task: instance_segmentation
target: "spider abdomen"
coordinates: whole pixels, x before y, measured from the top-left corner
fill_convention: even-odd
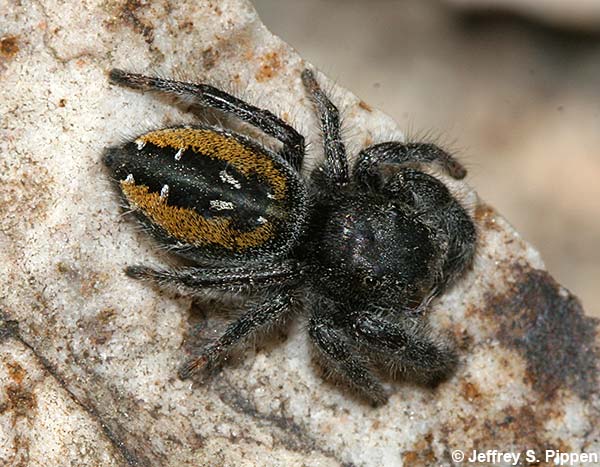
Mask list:
[[[246,259],[267,253],[283,254],[290,248],[301,227],[305,202],[305,191],[297,176],[286,161],[273,152],[234,133],[208,127],[195,126],[166,128],[145,133],[123,146],[107,150],[104,162],[112,168],[117,179],[124,199],[135,212],[145,227],[163,243],[194,259],[240,257]]]

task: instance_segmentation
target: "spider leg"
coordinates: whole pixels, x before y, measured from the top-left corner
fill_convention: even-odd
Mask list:
[[[295,263],[288,261],[275,264],[259,265],[249,265],[237,267],[189,267],[170,270],[156,269],[141,265],[128,266],[125,270],[127,275],[136,279],[154,281],[161,285],[172,285],[180,287],[193,293],[201,292],[205,289],[238,290],[286,284],[300,278],[302,272]]]
[[[425,143],[386,142],[374,145],[362,150],[358,156],[353,175],[355,180],[364,183],[370,184],[377,183],[380,169],[382,164],[393,164],[428,163],[436,164],[449,175],[456,179],[463,179],[467,173],[466,169],[455,159],[449,154],[433,144]]]
[[[475,253],[477,233],[473,221],[464,206],[459,203],[442,181],[430,175],[409,167],[402,167],[390,177],[380,189],[384,193],[413,207],[419,218],[426,221],[430,226],[436,226],[439,230],[448,240],[447,252],[442,268],[443,274],[438,279],[437,291],[441,292],[446,286],[454,281],[471,263]]]
[[[180,379],[186,379],[194,372],[204,368],[210,369],[232,348],[258,331],[277,323],[291,306],[293,300],[290,291],[286,289],[280,289],[276,292],[266,293],[261,299],[250,304],[240,317],[228,325],[224,333],[216,340],[207,346],[195,357],[186,362],[179,370]]]
[[[444,288],[447,284],[451,283],[465,271],[472,262],[475,254],[476,248],[477,236],[476,229],[471,219],[459,203],[455,202],[447,209],[447,224],[452,226],[454,234],[451,238],[451,242],[449,246],[448,255],[444,266],[445,276],[441,287]]]
[[[363,358],[361,358],[354,348],[345,332],[334,324],[329,314],[321,312],[324,310],[314,309],[309,321],[309,335],[314,343],[327,370],[331,370],[337,378],[341,379],[351,388],[371,402],[374,406],[386,404],[388,397],[380,383],[371,373],[367,367]]]
[[[216,109],[233,115],[241,120],[254,126],[283,143],[283,148],[279,154],[297,170],[301,168],[305,152],[305,144],[304,137],[298,133],[295,129],[270,112],[251,105],[227,93],[207,84],[199,84],[177,81],[131,73],[118,69],[112,69],[109,74],[111,82],[123,86],[144,91],[154,91],[177,97],[188,102]]]
[[[374,313],[364,312],[357,316],[352,325],[352,334],[357,343],[362,344],[370,351],[376,353],[385,364],[394,370],[408,372],[427,384],[434,385],[444,380],[455,370],[458,361],[454,346],[447,340],[434,340],[427,324],[422,321],[404,321],[394,322],[380,317]]]
[[[305,87],[309,93],[314,104],[319,118],[323,139],[324,150],[326,158],[326,164],[327,174],[330,180],[339,185],[345,184],[349,181],[348,164],[345,147],[340,134],[340,123],[339,112],[337,108],[329,99],[319,86],[311,70],[305,69],[302,73],[302,80]]]

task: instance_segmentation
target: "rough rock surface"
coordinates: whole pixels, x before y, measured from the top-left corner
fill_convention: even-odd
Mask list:
[[[209,338],[223,323],[212,307],[126,278],[121,271],[129,263],[164,263],[173,261],[122,215],[99,158],[103,148],[149,128],[193,119],[166,101],[108,85],[105,72],[112,66],[215,83],[279,113],[314,141],[310,158],[320,157],[314,118],[298,77],[304,64],[291,48],[265,30],[249,3],[242,0],[188,2],[86,1],[75,4],[53,0],[24,2],[0,1],[0,273],[0,464],[19,466],[114,466],[306,465],[310,466],[453,465],[453,450],[492,449],[520,453],[532,448],[542,460],[545,449],[600,453],[597,322],[584,315],[578,300],[548,276],[537,253],[492,209],[471,193],[481,236],[476,264],[463,281],[436,303],[432,317],[438,326],[450,329],[461,344],[461,367],[453,378],[433,391],[402,382],[388,382],[392,396],[388,405],[374,410],[340,389],[323,382],[309,359],[309,348],[300,318],[269,340],[241,350],[218,374],[204,382],[179,381],[175,374],[188,342]],[[349,136],[355,148],[400,135],[393,121],[341,89],[331,87],[335,100],[344,107]]]

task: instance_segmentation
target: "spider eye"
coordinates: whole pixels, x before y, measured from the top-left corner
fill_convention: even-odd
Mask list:
[[[365,276],[363,279],[363,284],[366,286],[371,287],[376,286],[379,282],[379,278],[378,278],[374,276]]]

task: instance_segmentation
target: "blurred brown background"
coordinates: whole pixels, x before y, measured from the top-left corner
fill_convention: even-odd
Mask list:
[[[447,3],[430,0],[305,0],[299,1],[253,0],[264,23],[316,66],[367,102],[394,117],[408,134],[431,132],[457,152],[470,171],[469,181],[484,199],[497,208],[525,238],[540,251],[549,271],[564,285],[580,297],[587,312],[600,317],[600,1],[597,24],[590,11],[570,11],[561,25],[561,12],[549,16],[525,10],[471,10],[455,7],[477,1],[451,0]],[[561,4],[567,8],[576,9],[577,0]]]

